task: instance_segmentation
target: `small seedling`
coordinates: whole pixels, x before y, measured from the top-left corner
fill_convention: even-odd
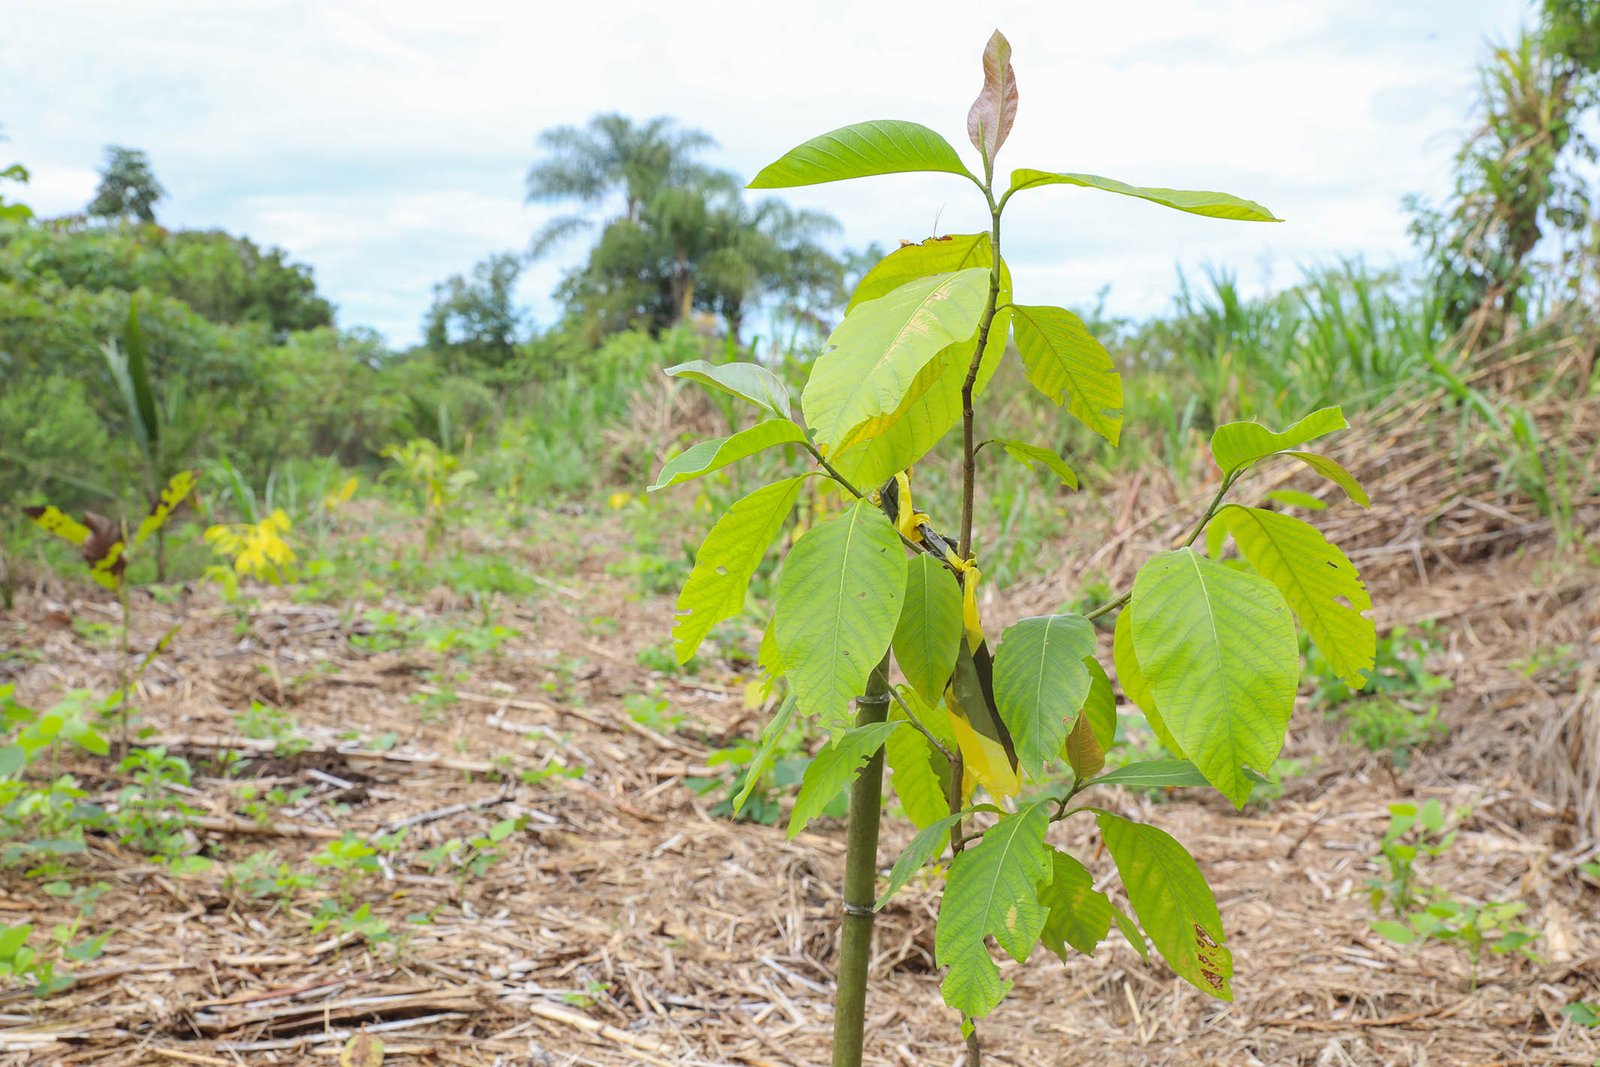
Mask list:
[[[1367,493],[1341,464],[1304,446],[1347,425],[1339,408],[1319,409],[1280,432],[1251,421],[1219,424],[1210,442],[1217,491],[1184,540],[1146,562],[1129,589],[1084,612],[1024,618],[998,636],[983,624],[982,571],[1027,558],[983,530],[1009,525],[1006,513],[978,514],[979,485],[993,488],[993,465],[1020,461],[1068,488],[1079,482],[1065,458],[1035,443],[983,438],[978,405],[1014,342],[1028,383],[1114,448],[1123,434],[1124,384],[1110,354],[1081,318],[1061,306],[1028,303],[1001,254],[1003,219],[1013,198],[1051,187],[1098,190],[1213,219],[1277,222],[1263,206],[1228,194],[1144,187],[1083,173],[1018,168],[998,183],[995,162],[1018,114],[1010,43],[996,31],[983,53],[983,85],[966,121],[981,164],[975,172],[937,131],[906,121],[867,121],[814,137],[760,171],[750,187],[772,189],[911,172],[948,175],[977,187],[991,224],[985,232],[942,235],[895,250],[864,275],[795,404],[787,384],[763,364],[687,362],[666,372],[745,401],[758,421],[724,438],[690,446],[665,464],[651,489],[666,489],[758,455],[804,458],[783,477],[733,502],[709,530],[678,600],[673,649],[686,663],[714,627],[743,611],[750,582],[801,500],[813,507],[780,568],[773,611],[757,660],[790,691],[762,747],[774,748],[796,717],[831,738],[806,771],[788,826],[794,836],[848,788],[852,792],[834,1028],[834,1067],[861,1064],[874,911],[948,845],[952,853],[934,940],[945,1002],[958,1011],[969,1065],[979,1061],[976,1021],[998,1007],[1011,987],[993,958],[994,946],[1020,964],[1041,944],[1062,957],[1093,950],[1115,925],[1142,950],[1145,940],[1080,860],[1046,840],[1054,823],[1081,815],[1094,820],[1140,925],[1175,972],[1209,997],[1232,999],[1233,962],[1215,899],[1191,855],[1167,833],[1076,798],[1092,785],[1213,786],[1239,808],[1283,746],[1300,676],[1296,618],[1348,686],[1361,687],[1374,659],[1371,601],[1353,565],[1314,527],[1288,514],[1232,503],[1228,495],[1266,463],[1304,463],[1365,507]],[[1144,761],[1101,773],[1116,736],[1116,694],[1099,659],[1095,621],[1118,611],[1113,658],[1120,684],[1176,759]],[[912,500],[913,466],[959,435],[953,462],[923,469],[959,469],[959,511],[939,517],[919,511]],[[885,761],[904,809],[920,829],[879,894],[877,845]],[[653,522],[634,529],[636,560],[669,558]],[[1236,567],[1194,547],[1209,527],[1208,544],[1231,537],[1244,561]],[[894,661],[920,702],[892,689]]]
[[[1446,855],[1456,841],[1456,829],[1447,827],[1447,819],[1439,801],[1430,799],[1419,808],[1412,803],[1390,805],[1390,824],[1380,844],[1380,857],[1388,870],[1388,878],[1368,881],[1369,895],[1375,911],[1390,910],[1397,918],[1373,922],[1373,932],[1397,944],[1412,944],[1429,940],[1456,942],[1466,951],[1471,969],[1471,984],[1476,987],[1482,951],[1486,947],[1498,955],[1516,951],[1531,959],[1536,957],[1529,945],[1539,937],[1538,932],[1516,921],[1528,906],[1520,901],[1480,903],[1457,899],[1441,887],[1418,884],[1417,861],[1421,858],[1435,859]]]

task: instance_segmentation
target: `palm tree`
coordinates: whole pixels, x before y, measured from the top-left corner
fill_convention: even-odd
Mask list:
[[[622,218],[638,224],[645,205],[665,187],[686,184],[706,171],[692,157],[717,143],[703,131],[678,128],[672,119],[662,116],[637,124],[623,115],[612,113],[594,116],[585,127],[564,126],[541,133],[538,144],[550,155],[530,169],[526,181],[526,203],[573,199],[591,208],[620,192],[625,203]],[[593,224],[591,219],[580,214],[551,219],[534,237],[530,254],[537,258],[559,241]]]
[[[779,297],[780,311],[796,319],[813,319],[818,312],[843,303],[843,263],[820,244],[820,238],[841,231],[839,220],[821,211],[794,209],[780,200],[770,199],[751,205],[736,197],[724,204],[714,223],[715,248],[706,256],[702,269],[706,305],[723,316],[730,337],[738,339],[748,305],[767,293]]]

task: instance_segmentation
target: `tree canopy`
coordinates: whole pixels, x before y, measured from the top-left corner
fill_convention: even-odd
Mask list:
[[[106,147],[105,162],[100,172],[100,184],[85,211],[91,216],[117,220],[135,220],[152,224],[156,221],[154,210],[156,203],[166,196],[165,189],[158,183],[146,153],[140,150],[115,145]]]

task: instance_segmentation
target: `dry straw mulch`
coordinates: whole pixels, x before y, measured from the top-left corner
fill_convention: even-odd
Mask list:
[[[475,666],[456,703],[426,722],[413,701],[434,661],[417,651],[364,656],[348,643],[360,613],[294,603],[268,590],[242,636],[231,611],[198,593],[175,605],[141,604],[146,644],[182,615],[183,634],[143,682],[144,720],[196,766],[194,848],[227,863],[264,848],[296,863],[345,830],[367,835],[407,828],[409,852],[526,816],[508,859],[470,882],[393,860],[359,892],[404,937],[396,949],[308,931],[309,895],[283,907],[242,899],[216,870],[178,879],[109,840],[96,839],[82,866],[109,885],[92,923],[115,932],[106,952],[68,992],[44,1002],[8,992],[0,1009],[0,1063],[209,1065],[335,1063],[342,1043],[363,1028],[383,1039],[389,1063],[491,1065],[826,1063],[844,828],[826,821],[790,842],[779,829],[716,818],[686,779],[729,773],[706,765],[715,747],[760,728],[734,675],[652,676],[634,657],[667,634],[669,600],[637,597],[603,570],[608,551],[590,525],[570,534],[578,548],[537,603],[508,609],[522,636]],[[1306,767],[1281,798],[1236,814],[1214,798],[1111,796],[1110,806],[1168,829],[1191,848],[1215,886],[1237,965],[1236,1003],[1209,1000],[1114,937],[1094,958],[1007,967],[1015,993],[981,1028],[990,1064],[1591,1065],[1600,1041],[1558,1014],[1574,998],[1600,998],[1600,885],[1579,872],[1596,847],[1600,581],[1579,552],[1554,547],[1552,528],[1521,500],[1491,452],[1427,442],[1399,405],[1340,452],[1379,502],[1369,514],[1344,505],[1328,513],[1332,533],[1368,570],[1383,623],[1439,619],[1449,642],[1431,666],[1455,682],[1443,699],[1449,737],[1417,755],[1405,773],[1340,739],[1339,725],[1301,714],[1287,754]],[[1445,945],[1403,950],[1373,935],[1364,888],[1391,801],[1432,797],[1470,810],[1455,848],[1424,875],[1459,896],[1526,900],[1541,962],[1486,955],[1474,988],[1463,954]],[[937,886],[914,882],[881,916],[869,1031],[871,1064],[953,1064],[958,1021],[940,1005],[932,949]],[[112,654],[74,634],[68,621],[104,610],[87,592],[41,585],[0,621],[0,647],[33,650],[28,660],[0,660],[24,699],[47,703],[67,687],[111,684]],[[1150,550],[1171,542],[1180,511],[1131,500],[1064,539],[1118,585]],[[255,698],[290,711],[310,746],[290,756],[240,737],[233,716]],[[13,872],[2,883],[5,922],[68,920],[68,907]],[[657,685],[686,722],[670,736],[632,721],[621,701]],[[264,824],[240,815],[238,781],[309,791]],[[1066,574],[1009,592],[994,614],[1051,609],[1075,592]],[[1600,421],[1595,405],[1543,413],[1554,431],[1593,444]],[[1109,876],[1090,824],[1067,823],[1057,840]],[[102,800],[125,785],[102,764],[76,768]],[[517,774],[560,764],[586,772],[523,783]],[[898,824],[885,833],[886,864],[910,836]],[[504,545],[552,574],[549,553]],[[233,779],[220,777],[223,751],[243,754]],[[616,619],[615,634],[587,625],[599,615]]]

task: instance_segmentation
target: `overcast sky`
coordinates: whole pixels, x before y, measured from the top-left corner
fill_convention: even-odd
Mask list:
[[[280,246],[313,267],[343,326],[375,326],[395,344],[413,343],[434,283],[495,251],[518,249],[560,205],[524,205],[521,191],[539,131],[613,110],[640,118],[664,114],[713,134],[721,144],[707,159],[745,176],[812,135],[865,118],[909,118],[937,129],[970,158],[963,118],[980,81],[980,49],[996,24],[1011,38],[1020,89],[1020,114],[1000,165],[1094,172],[1138,184],[1219,189],[1260,201],[1288,221],[1280,225],[1229,223],[1183,215],[1142,202],[1064,186],[1033,191],[1012,202],[1007,243],[1021,302],[1085,305],[1109,282],[1111,311],[1142,316],[1165,308],[1175,289],[1175,267],[1228,266],[1251,288],[1291,283],[1302,265],[1358,253],[1383,266],[1408,256],[1402,195],[1447,191],[1449,156],[1469,122],[1474,69],[1488,42],[1512,35],[1529,6],[1509,0],[1151,0],[1115,5],[1062,0],[1028,3],[589,2],[154,0],[5,0],[0,50],[0,166],[21,160],[35,175],[24,199],[45,215],[79,211],[91,196],[105,144],[144,148],[171,197],[158,211],[167,226],[220,227]],[[852,247],[982,228],[983,205],[969,184],[951,177],[891,176],[793,191],[790,200],[837,214]],[[556,279],[584,250],[580,239],[529,270],[521,289],[539,324],[549,324]]]

